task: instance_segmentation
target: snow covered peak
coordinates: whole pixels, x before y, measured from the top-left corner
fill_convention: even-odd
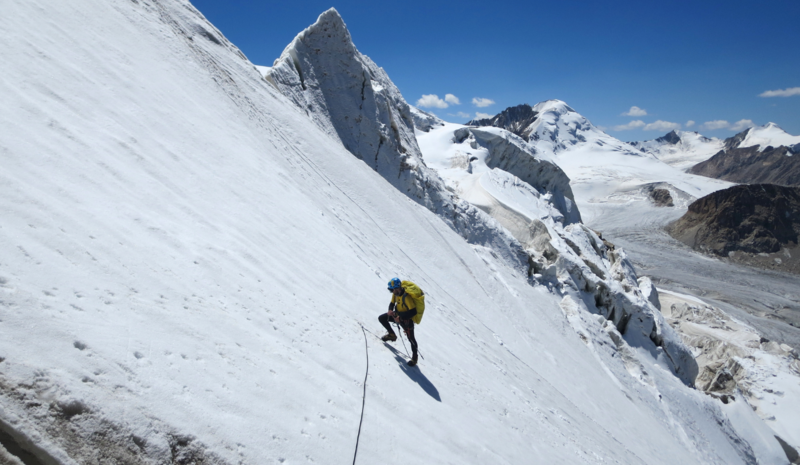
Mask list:
[[[550,99],[537,104],[533,107],[534,111],[539,113],[552,112],[557,113],[561,115],[571,112],[575,112],[575,110],[573,109],[563,101],[556,99]]]
[[[663,143],[675,145],[681,141],[681,134],[679,134],[677,130],[673,130],[665,135],[655,140]]]
[[[570,148],[587,143],[610,150],[620,152],[639,157],[644,156],[641,152],[596,128],[591,122],[561,100],[554,99],[541,102],[532,107],[526,104],[508,108],[493,118],[471,121],[469,125],[503,127],[526,140],[537,156],[550,158]]]
[[[382,68],[357,50],[343,20],[336,10],[331,8],[318,17],[316,22],[297,35],[266,73],[266,78],[327,133],[339,141],[352,153],[380,172],[398,172],[421,163],[421,156],[414,134],[413,118],[409,106]]]
[[[532,108],[539,114],[537,119],[529,128],[530,133],[529,142],[534,148],[537,153],[557,155],[578,146],[588,146],[618,153],[640,157],[647,156],[627,144],[607,134],[593,125],[589,120],[577,112],[564,102],[559,100],[547,100],[536,105]]]
[[[757,126],[749,128],[733,137],[738,139],[741,135],[741,142],[733,148],[743,148],[759,146],[759,151],[763,151],[766,147],[793,146],[800,143],[800,136],[793,136],[787,133],[775,123],[770,122],[762,126]]]
[[[331,8],[320,14],[317,21],[299,33],[295,38],[285,49],[280,58],[276,59],[274,64],[277,64],[286,53],[297,47],[297,43],[305,40],[307,35],[316,34],[323,34],[334,41],[341,42],[344,47],[355,49],[352,39],[342,17],[335,8]]]

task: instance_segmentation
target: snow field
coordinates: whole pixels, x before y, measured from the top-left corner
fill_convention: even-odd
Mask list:
[[[0,21],[0,46],[6,66],[2,80],[0,202],[3,220],[0,230],[0,421],[62,463],[121,460],[129,463],[194,458],[201,463],[246,463],[339,462],[351,460],[359,418],[365,361],[362,325],[380,336],[377,318],[389,300],[384,285],[394,275],[414,280],[427,292],[427,312],[416,333],[424,359],[416,369],[407,369],[404,358],[368,334],[370,367],[359,463],[530,463],[728,463],[753,462],[750,447],[740,442],[716,403],[685,386],[649,354],[624,358],[612,338],[613,331],[594,314],[566,311],[562,295],[531,283],[526,274],[486,247],[469,245],[435,214],[406,197],[317,126],[265,81],[259,72],[186,2],[80,0],[64,4],[12,0]]]

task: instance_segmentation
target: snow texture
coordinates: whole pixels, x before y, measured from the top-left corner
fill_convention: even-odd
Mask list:
[[[527,463],[534,457],[543,463],[755,463],[764,447],[749,444],[746,423],[727,413],[720,402],[688,387],[673,374],[668,332],[639,290],[629,261],[582,224],[557,220],[559,212],[538,190],[499,169],[489,187],[513,202],[538,198],[525,208],[535,210],[563,264],[551,269],[556,280],[530,276],[514,264],[516,240],[479,208],[438,199],[438,178],[421,163],[408,109],[372,62],[338,63],[341,75],[321,76],[303,65],[315,50],[298,38],[271,70],[259,70],[185,0],[76,0],[69,2],[8,0],[0,19],[3,78],[0,82],[0,211],[0,430],[13,441],[46,463],[350,463],[361,413],[365,361],[364,325],[370,367],[357,463]],[[394,275],[416,281],[427,294],[427,313],[417,332],[423,359],[411,370],[399,345],[384,345],[371,335],[388,300],[384,285]],[[592,315],[585,291],[567,289],[582,276],[589,287],[604,282],[616,314]],[[324,100],[323,81],[345,94],[363,88],[365,106]],[[318,24],[340,39],[349,37],[334,13],[326,12]],[[353,121],[364,108],[370,108],[369,132]],[[625,332],[618,329],[623,308],[632,316]],[[589,264],[611,276],[597,281]],[[351,43],[336,43],[345,54],[356,51]],[[491,248],[458,234],[486,238]]]

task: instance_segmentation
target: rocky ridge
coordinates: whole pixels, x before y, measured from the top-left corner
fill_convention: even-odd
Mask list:
[[[723,180],[740,183],[767,183],[788,186],[800,186],[800,156],[791,156],[800,153],[800,151],[792,147],[781,146],[777,147],[767,146],[762,150],[757,146],[742,148],[731,148],[725,151],[721,151],[709,159],[694,166],[689,171],[690,173]]]
[[[507,108],[500,113],[490,118],[478,119],[472,120],[466,123],[467,126],[472,126],[485,127],[490,126],[504,129],[528,141],[534,128],[533,124],[536,120],[539,113],[528,104],[522,104],[517,106]]]
[[[800,186],[800,157],[792,156],[800,152],[800,137],[790,135],[772,122],[762,126],[749,128],[725,140],[720,150],[709,158],[690,168],[689,173],[739,183],[767,183],[788,186]]]

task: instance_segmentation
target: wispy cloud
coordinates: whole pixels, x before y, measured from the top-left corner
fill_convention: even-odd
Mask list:
[[[459,111],[460,112],[452,113],[448,113],[449,116],[453,116],[464,119],[469,118],[472,116],[468,113]]]
[[[668,122],[666,121],[658,120],[654,122],[646,125],[642,128],[646,131],[666,131],[679,130],[682,126],[678,123]]]
[[[731,125],[728,121],[724,120],[716,120],[712,121],[708,121],[702,124],[701,128],[705,130],[714,130],[727,128]]]
[[[622,113],[622,116],[633,116],[635,117],[646,116],[647,114],[646,110],[638,107],[639,106],[632,106],[628,112]]]
[[[618,125],[613,127],[613,131],[624,131],[639,128],[646,126],[646,123],[640,120],[634,120],[624,125]]]
[[[492,118],[493,115],[487,113],[477,112],[475,113],[476,119],[485,119]]]
[[[476,106],[480,108],[481,108],[487,107],[496,103],[492,100],[487,98],[480,98],[476,97],[472,99],[472,103]]]
[[[747,119],[743,119],[739,121],[738,121],[731,126],[730,129],[737,132],[740,132],[748,128],[756,126],[752,120]]]
[[[423,94],[423,96],[416,102],[416,106],[426,108],[442,108],[440,109],[448,108],[448,103],[441,99],[435,94]]]
[[[693,126],[694,126],[695,122],[696,121],[690,120],[685,123],[685,125],[688,129],[689,128]]]
[[[761,97],[789,97],[793,96],[800,95],[800,87],[795,87],[791,88],[775,90],[768,90],[758,95]]]
[[[453,105],[460,105],[460,99],[453,94],[446,94],[445,97],[445,102],[446,102]]]

